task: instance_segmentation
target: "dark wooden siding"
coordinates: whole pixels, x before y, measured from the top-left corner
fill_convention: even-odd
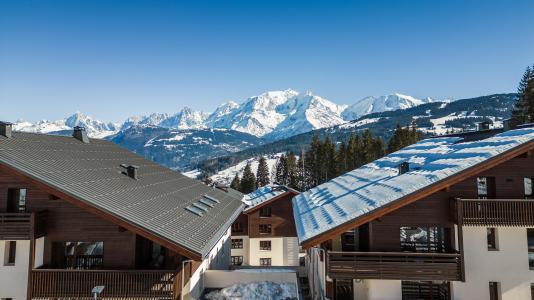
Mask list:
[[[27,198],[27,211],[34,211],[47,210],[47,233],[45,239],[44,265],[51,264],[52,242],[77,241],[104,241],[104,268],[135,268],[135,258],[136,234],[121,229],[116,225],[100,217],[75,206],[64,200],[56,198],[25,181],[22,177],[14,173],[10,173],[0,170],[0,211],[5,211],[7,207],[7,196],[9,188],[24,188],[28,189]]]
[[[260,209],[250,213],[248,217],[248,229],[249,237],[253,238],[266,237],[297,237],[292,208],[292,204],[291,200],[294,195],[293,193],[288,193],[285,195],[262,207],[267,208],[271,208],[271,217],[260,217]],[[272,234],[259,234],[259,224],[272,224]]]

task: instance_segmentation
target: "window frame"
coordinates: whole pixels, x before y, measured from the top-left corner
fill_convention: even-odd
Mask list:
[[[489,289],[489,292],[490,300],[499,300],[501,299],[500,290],[500,282],[496,282],[490,281],[488,285]]]
[[[263,240],[259,242],[259,247],[261,251],[271,251],[272,249],[272,244],[271,240]],[[265,245],[262,245],[263,244]]]
[[[232,225],[232,232],[241,233],[245,230],[243,230],[242,222],[234,222]]]
[[[272,217],[272,211],[271,207],[261,207],[259,210],[259,217],[262,218],[267,218]]]
[[[243,239],[241,238],[235,238],[237,239],[232,238],[231,241],[231,249],[243,249]]]
[[[499,230],[495,227],[488,227],[487,230],[487,247],[488,251],[499,251],[498,231]]]
[[[272,224],[259,224],[258,229],[259,234],[265,235],[272,234]]]
[[[5,241],[4,261],[4,266],[15,266],[16,262],[16,254],[17,242],[15,241]]]
[[[534,197],[534,184],[533,186],[534,181],[532,177],[524,177],[523,180],[524,194],[524,198],[527,199],[533,199]],[[530,181],[530,194],[527,194],[527,180]]]
[[[259,259],[260,261],[260,266],[272,266],[272,258],[261,258]]]
[[[231,265],[234,266],[241,266],[243,263],[243,256],[241,255],[237,255],[239,256],[231,256]]]

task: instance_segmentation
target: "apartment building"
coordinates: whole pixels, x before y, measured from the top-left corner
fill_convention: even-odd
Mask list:
[[[314,299],[398,299],[521,300],[534,299],[534,206],[532,187],[534,175],[534,127],[525,126],[514,130],[491,130],[426,139],[343,175],[293,198],[293,206],[299,243],[307,252],[307,266]]]
[[[291,198],[298,194],[296,190],[281,185],[268,185],[246,195],[243,199],[246,206],[243,212],[232,225],[232,238],[231,261],[233,266],[299,266],[299,249],[296,231],[292,211]]]
[[[197,299],[203,291],[202,275],[206,269],[226,269],[230,263],[230,226],[243,210],[242,194],[232,190],[224,191],[209,187],[121,148],[108,141],[88,138],[83,128],[75,128],[72,137],[12,132],[10,123],[0,123],[0,299],[43,299],[90,298],[94,287],[103,287],[99,298],[128,299]]]

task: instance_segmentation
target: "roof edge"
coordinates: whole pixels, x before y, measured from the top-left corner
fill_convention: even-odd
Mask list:
[[[384,215],[399,209],[405,206],[421,199],[451,185],[459,182],[479,173],[487,170],[499,164],[509,160],[523,153],[534,149],[534,139],[517,146],[489,159],[441,180],[433,183],[424,188],[420,189],[382,206],[372,211],[366,213],[354,219],[350,220],[319,234],[298,242],[304,249],[308,249],[327,240],[332,236],[350,229],[372,221]]]

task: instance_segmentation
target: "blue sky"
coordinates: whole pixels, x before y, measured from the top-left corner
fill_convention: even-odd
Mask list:
[[[243,101],[247,97],[269,90],[292,88],[301,91],[309,90],[335,102],[350,104],[365,96],[399,92],[421,97],[452,97],[459,98],[514,91],[523,69],[534,61],[534,0],[503,1],[481,0],[447,1],[279,1],[275,0],[265,1],[111,1],[46,1],[2,0],[0,7],[0,119],[13,121],[22,118],[32,121],[43,118],[57,119],[78,110],[100,119],[117,121],[131,115],[153,112],[175,112],[185,106],[209,112],[225,100]]]

